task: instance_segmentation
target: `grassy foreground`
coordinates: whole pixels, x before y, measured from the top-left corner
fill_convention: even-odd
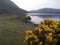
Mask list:
[[[25,32],[26,30],[31,29],[33,30],[35,28],[34,25],[25,23],[21,20],[25,17],[23,16],[11,15],[0,14],[0,45],[26,45],[24,44],[23,43]]]

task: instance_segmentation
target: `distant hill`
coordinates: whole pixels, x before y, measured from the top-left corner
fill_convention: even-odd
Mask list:
[[[26,13],[27,11],[22,9],[16,6],[18,5],[14,4],[11,0],[0,0],[0,14],[16,14],[20,15],[21,14],[22,15]]]
[[[56,9],[50,8],[42,8],[44,9],[34,10],[33,10],[29,12],[38,13],[59,13],[60,15],[60,9]]]

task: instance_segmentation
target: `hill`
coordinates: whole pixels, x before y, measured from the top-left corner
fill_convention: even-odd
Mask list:
[[[29,12],[25,10],[20,8],[10,0],[0,0],[0,14],[12,14],[23,15],[27,12]]]
[[[60,9],[56,9],[50,8],[42,8],[44,9],[33,10],[29,12],[38,13],[55,13],[60,14]]]

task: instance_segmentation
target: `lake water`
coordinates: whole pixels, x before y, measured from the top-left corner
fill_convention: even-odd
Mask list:
[[[26,13],[28,14],[26,15],[31,17],[31,21],[36,24],[39,24],[42,20],[43,22],[43,18],[51,18],[55,20],[60,20],[60,14],[55,14],[43,13]]]

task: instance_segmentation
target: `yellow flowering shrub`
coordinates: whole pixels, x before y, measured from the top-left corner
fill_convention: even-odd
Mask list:
[[[33,32],[32,30],[28,30],[25,32],[26,34],[24,42],[25,43],[28,45],[57,45],[55,44],[59,45],[57,43],[60,45],[60,43],[59,43],[60,41],[60,21],[56,21],[52,19],[48,18],[44,18],[44,21],[39,24],[34,30],[36,31]]]

